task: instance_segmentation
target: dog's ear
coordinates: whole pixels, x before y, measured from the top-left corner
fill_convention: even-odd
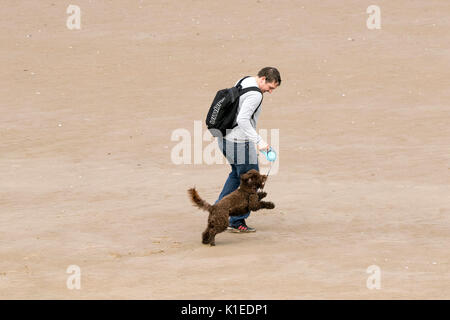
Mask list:
[[[246,183],[250,183],[251,181],[251,173],[247,172],[248,173],[241,174],[240,178],[241,178],[242,181]]]

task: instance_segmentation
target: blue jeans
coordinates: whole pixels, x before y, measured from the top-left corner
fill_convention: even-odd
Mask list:
[[[229,141],[223,138],[218,138],[218,142],[219,148],[227,159],[231,166],[231,171],[228,177],[216,203],[224,197],[237,189],[240,184],[240,175],[243,174],[252,169],[259,171],[259,169],[256,148],[253,142],[238,143]],[[240,216],[230,216],[229,221],[229,226],[236,226],[241,221],[249,217],[250,213],[249,211],[248,213]]]

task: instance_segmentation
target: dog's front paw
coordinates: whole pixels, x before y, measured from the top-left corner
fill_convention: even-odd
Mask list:
[[[260,200],[267,196],[267,193],[265,192],[259,192],[257,193]]]
[[[265,208],[269,209],[273,209],[275,208],[275,204],[272,202],[267,202],[265,206]]]

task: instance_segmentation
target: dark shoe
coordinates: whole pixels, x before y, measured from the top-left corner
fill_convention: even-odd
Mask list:
[[[239,222],[239,223],[233,226],[229,226],[228,229],[229,230],[232,232],[239,233],[247,233],[256,232],[256,229],[248,226],[246,225],[245,221]]]

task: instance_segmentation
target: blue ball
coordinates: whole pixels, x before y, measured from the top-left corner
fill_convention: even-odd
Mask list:
[[[272,151],[269,151],[266,155],[267,160],[270,161],[275,161],[277,156],[275,152],[271,150]]]

